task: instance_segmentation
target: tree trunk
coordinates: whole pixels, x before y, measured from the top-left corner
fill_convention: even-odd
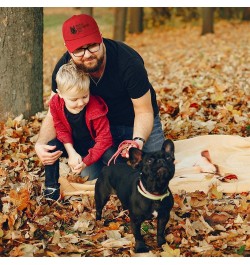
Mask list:
[[[242,20],[246,21],[250,21],[250,7],[244,7],[243,11],[243,15]]]
[[[130,16],[129,29],[129,33],[141,33],[143,30],[143,7],[131,7],[129,10]]]
[[[214,9],[211,7],[203,7],[202,10],[202,35],[204,35],[208,33],[214,33]]]
[[[92,16],[93,16],[93,7],[81,7],[80,9],[82,14],[86,14]]]
[[[120,41],[124,41],[125,40],[126,24],[127,8],[125,7],[116,7],[115,10],[115,21],[113,38],[116,40]]]
[[[0,120],[6,120],[7,118],[23,114],[26,119],[38,112],[43,110],[43,8],[24,8],[0,7],[0,50],[1,54],[0,65],[0,75],[1,79],[0,86],[0,91],[1,95],[0,100]]]

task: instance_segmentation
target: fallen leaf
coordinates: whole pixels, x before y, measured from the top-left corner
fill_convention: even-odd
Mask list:
[[[223,182],[228,182],[228,183],[232,182],[236,182],[238,179],[238,177],[234,174],[227,174],[223,177],[218,179]]]
[[[180,249],[176,248],[178,249],[174,249],[170,247],[166,242],[163,246],[162,244],[163,251],[159,254],[161,254],[161,257],[178,257],[182,256],[180,254]]]
[[[23,211],[28,206],[30,199],[30,195],[28,190],[26,189],[22,189],[19,191],[11,190],[9,194],[10,198],[10,201],[16,206],[19,211]]]

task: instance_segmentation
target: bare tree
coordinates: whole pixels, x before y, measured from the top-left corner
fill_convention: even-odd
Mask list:
[[[1,54],[0,65],[0,75],[1,79],[0,86],[0,91],[1,95],[0,100],[0,119],[5,120],[9,117],[16,116],[22,113],[26,119],[27,118],[39,111],[43,110],[43,8],[18,8],[0,7],[0,50]]]
[[[246,21],[250,21],[250,7],[244,7],[243,11],[243,15],[242,20]]]
[[[208,33],[214,33],[214,8],[210,7],[203,7],[202,10],[202,35],[204,35]]]
[[[141,33],[143,30],[143,7],[133,7],[129,8],[129,33]]]
[[[127,8],[125,7],[116,7],[115,10],[115,21],[113,38],[116,40],[120,41],[124,41],[125,39],[126,26]]]
[[[82,14],[86,14],[92,16],[93,16],[93,9],[95,8],[91,7],[81,7],[80,10]]]

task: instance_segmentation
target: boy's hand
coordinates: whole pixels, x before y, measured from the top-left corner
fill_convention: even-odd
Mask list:
[[[80,174],[82,170],[86,167],[86,165],[82,160],[81,163],[80,163],[72,169],[72,172],[78,174]]]
[[[76,152],[69,154],[68,163],[72,171],[74,172],[75,167],[79,165],[79,163],[80,165],[82,161],[82,157]]]

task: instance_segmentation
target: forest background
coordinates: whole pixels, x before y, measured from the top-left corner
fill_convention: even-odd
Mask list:
[[[249,112],[249,102],[250,88],[249,84],[250,62],[249,41],[250,37],[248,8],[216,8],[213,12],[213,33],[202,34],[202,21],[201,10],[197,8],[143,8],[143,32],[129,32],[129,19],[126,24],[125,41],[139,52],[144,59],[150,80],[156,91],[165,136],[175,140],[185,139],[204,134],[228,134],[246,137],[250,135]],[[93,198],[88,196],[73,196],[53,205],[47,205],[41,195],[44,179],[44,170],[34,151],[34,145],[43,119],[46,114],[48,100],[51,90],[51,74],[57,61],[65,51],[61,34],[61,25],[69,16],[83,12],[78,8],[44,8],[43,63],[43,99],[45,110],[25,119],[21,116],[13,117],[1,122],[0,151],[1,158],[0,165],[0,256],[9,256],[103,256],[117,257],[134,256],[133,247],[133,240],[129,229],[127,213],[121,212],[121,206],[115,198],[106,208],[105,219],[113,219],[102,227],[96,227],[94,220],[94,205]],[[148,256],[175,256],[188,257],[200,256],[211,257],[250,256],[250,232],[248,226],[250,218],[249,193],[239,194],[221,194],[214,186],[207,195],[201,192],[175,194],[175,204],[171,218],[167,228],[167,244],[163,250],[155,246],[156,221],[145,222],[143,229],[147,243],[151,245],[152,249]],[[104,37],[113,38],[116,8],[95,8],[91,11],[98,22]]]

